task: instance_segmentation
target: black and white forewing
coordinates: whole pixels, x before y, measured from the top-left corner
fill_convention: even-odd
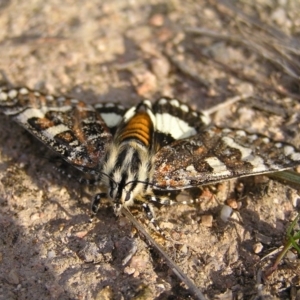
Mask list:
[[[162,98],[155,102],[153,106],[153,111],[155,115],[156,123],[156,144],[158,144],[159,148],[164,146],[176,140],[188,138],[196,134],[205,128],[210,124],[210,117],[200,112],[194,111],[187,105],[183,103],[176,99]]]
[[[273,141],[264,136],[255,134],[250,134],[242,130],[228,129],[224,129],[212,127],[190,138],[176,141],[160,149],[155,156],[153,182],[157,189],[183,189],[189,187],[215,183],[227,179],[284,170],[300,165],[300,152],[290,145],[285,143]]]
[[[105,152],[106,145],[111,141],[112,137],[110,131],[101,117],[92,106],[88,105],[83,102],[70,98],[47,95],[25,88],[17,88],[9,89],[5,87],[0,88],[0,109],[4,114],[12,116],[12,118],[50,148],[63,157],[66,161],[79,168],[94,168],[98,167],[99,163]]]
[[[116,131],[123,118],[123,117],[127,110],[124,106],[116,103],[99,103],[92,105],[99,114],[106,124],[112,134],[114,134]]]

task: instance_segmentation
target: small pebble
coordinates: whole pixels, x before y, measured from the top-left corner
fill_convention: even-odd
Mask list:
[[[52,250],[48,252],[47,257],[50,259],[56,257],[56,254],[54,250]]]
[[[286,253],[286,258],[290,260],[291,261],[296,261],[297,259],[297,254],[290,250]]]
[[[211,215],[203,215],[201,218],[201,222],[204,226],[208,227],[212,227],[213,220],[213,216]]]
[[[77,236],[75,237],[81,238],[85,237],[88,233],[88,231],[80,231],[75,234]]]
[[[228,218],[230,217],[232,213],[232,209],[231,207],[227,205],[223,205],[223,206],[220,213],[220,218],[223,220],[221,221],[228,222]]]
[[[136,269],[128,266],[124,268],[124,273],[128,275],[131,275],[135,273]]]
[[[257,244],[256,242],[253,246],[253,249],[254,253],[258,254],[259,253],[262,251],[263,247],[263,246],[259,241]]]
[[[180,251],[185,254],[189,253],[188,252],[188,249],[186,244],[185,244],[181,247]]]

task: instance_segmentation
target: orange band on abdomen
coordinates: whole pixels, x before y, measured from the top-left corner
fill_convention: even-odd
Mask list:
[[[129,121],[122,130],[119,135],[120,142],[121,141],[131,139],[136,139],[138,140],[146,146],[149,147],[151,140],[152,136],[153,126],[152,122],[148,114],[144,112],[139,112],[129,120]]]

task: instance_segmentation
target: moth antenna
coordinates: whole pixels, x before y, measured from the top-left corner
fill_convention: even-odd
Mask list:
[[[98,172],[102,175],[104,175],[113,182],[116,187],[118,185],[114,179],[110,176],[107,174],[103,172]]]

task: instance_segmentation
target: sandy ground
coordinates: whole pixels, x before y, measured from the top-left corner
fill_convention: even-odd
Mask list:
[[[119,102],[129,106],[144,98],[154,99],[163,95],[176,97],[198,109],[208,109],[233,97],[249,93],[256,96],[219,109],[212,117],[215,123],[224,126],[245,128],[249,131],[263,133],[276,140],[287,140],[299,147],[299,80],[299,56],[297,52],[284,56],[278,49],[285,44],[284,53],[299,45],[294,37],[300,34],[299,1],[257,1],[256,5],[241,1],[236,6],[237,12],[216,1],[120,1],[56,1],[30,0],[26,1],[0,1],[0,67],[3,77],[15,85],[23,85],[52,93],[72,95],[91,103],[107,101]],[[96,190],[81,185],[55,169],[46,148],[5,116],[0,115],[0,299],[184,299],[193,298],[185,287],[169,269],[157,253],[124,217],[116,218],[110,205],[103,205],[93,223],[89,223],[90,202]],[[264,177],[239,180],[239,193],[235,188],[238,183],[234,180],[224,182],[213,189],[205,189],[199,204],[192,206],[163,207],[155,211],[161,227],[173,238],[172,242],[154,234],[156,239],[202,292],[210,299],[300,299],[299,259],[292,251],[268,280],[262,280],[261,275],[274,261],[274,255],[261,259],[284,244],[286,228],[297,212],[298,188]],[[228,223],[221,222],[219,216],[224,202],[228,200],[237,207]],[[121,263],[135,245],[138,250],[126,266]],[[148,227],[142,213],[138,210],[134,213],[144,226]],[[275,40],[279,43],[270,51]]]

